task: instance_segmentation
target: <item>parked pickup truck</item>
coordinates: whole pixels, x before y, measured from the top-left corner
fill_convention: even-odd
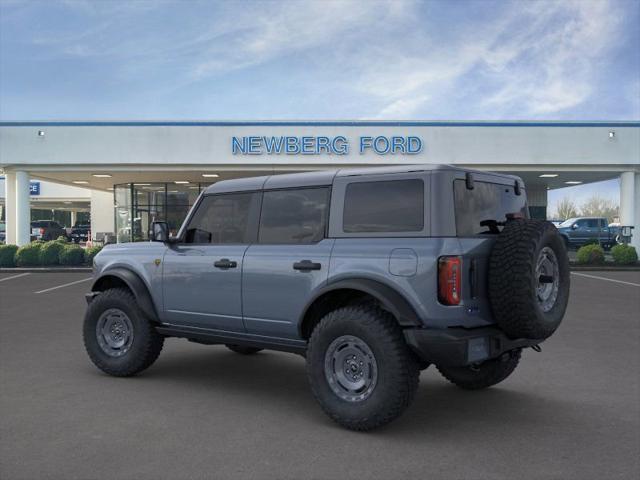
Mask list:
[[[616,238],[618,234],[618,227],[608,227],[608,220],[603,217],[580,217],[567,219],[557,227],[560,234],[564,240],[567,248],[578,248],[596,239],[602,247],[608,250],[617,243]]]

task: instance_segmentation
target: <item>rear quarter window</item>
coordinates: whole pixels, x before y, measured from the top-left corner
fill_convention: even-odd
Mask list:
[[[466,183],[463,179],[454,180],[454,198],[457,236],[471,236],[479,234],[489,233],[487,227],[483,227],[479,224],[485,220],[505,221],[507,213],[519,213],[528,219],[528,214],[525,195],[516,195],[513,186],[476,181],[472,190],[466,189]]]
[[[424,182],[420,179],[401,180],[358,182],[348,184],[345,191],[343,221],[343,232],[348,233],[389,232],[421,232],[424,227]]]

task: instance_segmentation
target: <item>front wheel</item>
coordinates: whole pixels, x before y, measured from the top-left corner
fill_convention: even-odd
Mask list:
[[[307,352],[307,372],[313,393],[323,410],[335,421],[348,429],[366,431],[383,425],[397,418],[410,404],[418,387],[419,375],[419,366],[415,358],[406,345],[401,331],[391,314],[375,306],[358,305],[338,309],[326,315],[312,332]]]
[[[488,360],[478,365],[473,365],[462,367],[453,367],[437,366],[438,371],[449,381],[461,388],[469,390],[475,390],[487,388],[503,381],[514,371],[518,364],[521,357],[521,350],[519,349],[504,354],[499,358]]]
[[[123,377],[137,374],[150,366],[158,358],[164,342],[164,337],[157,333],[153,325],[137,305],[135,297],[129,290],[121,288],[113,288],[105,291],[95,297],[88,306],[84,321],[83,332],[85,348],[92,362],[101,370],[110,375]]]

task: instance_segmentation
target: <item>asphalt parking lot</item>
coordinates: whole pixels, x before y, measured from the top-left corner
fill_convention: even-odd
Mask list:
[[[346,431],[331,422],[317,406],[307,385],[302,357],[269,351],[245,358],[220,346],[203,346],[176,339],[168,340],[158,362],[140,376],[126,379],[111,378],[98,371],[86,358],[81,339],[81,326],[89,275],[80,273],[0,274],[0,479],[190,479],[207,478],[304,479],[413,479],[631,479],[640,477],[640,272],[577,272],[572,275],[572,292],[568,313],[558,333],[542,345],[542,354],[527,349],[515,374],[497,387],[478,392],[466,392],[446,383],[432,367],[422,373],[417,399],[403,417],[385,428],[365,434]]]

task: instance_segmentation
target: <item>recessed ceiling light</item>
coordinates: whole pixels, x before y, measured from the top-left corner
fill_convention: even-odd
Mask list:
[[[137,186],[148,186],[152,184],[148,183],[135,183],[132,185]]]
[[[615,137],[615,131],[609,131],[608,135],[610,139],[616,138]]]
[[[553,178],[558,177],[558,174],[542,174],[538,177],[543,178]]]
[[[72,181],[72,183],[77,184],[86,184],[90,183],[88,181],[80,180],[76,180]]]
[[[570,185],[574,185],[581,184],[584,182],[580,181],[566,181],[563,183]]]
[[[189,181],[185,181],[181,180],[179,181],[174,181],[175,184],[186,184],[190,183]]]
[[[168,193],[178,193],[178,191],[176,190],[170,190],[172,191],[168,191]]]
[[[218,174],[210,173],[204,173],[203,172],[202,177],[209,178],[218,178],[219,176]]]
[[[194,189],[196,190],[200,188],[197,186],[190,186],[189,189]]]
[[[45,132],[41,130],[38,131],[38,136],[45,136]]]
[[[100,178],[110,178],[113,176],[109,174],[92,174],[93,177]]]
[[[73,202],[69,201],[65,201],[62,203],[66,204],[70,204]]]

